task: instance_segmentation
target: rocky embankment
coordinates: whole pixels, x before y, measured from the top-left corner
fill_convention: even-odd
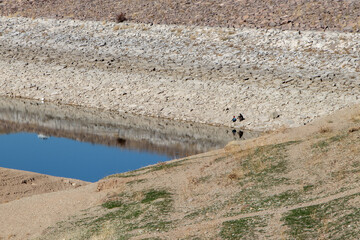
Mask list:
[[[126,21],[141,23],[194,25],[244,28],[273,28],[285,30],[308,30],[360,32],[360,2],[355,0],[320,1],[316,0],[234,0],[219,1],[199,0],[180,0],[170,1],[166,0],[148,1],[142,1],[124,0],[120,1],[108,0],[59,0],[0,0],[0,15],[7,16],[20,16],[32,18],[38,17],[62,19],[67,18],[86,20],[109,21],[116,21],[118,14],[125,14]]]
[[[15,97],[23,97],[84,106],[179,120],[231,126],[231,117],[241,112],[245,117],[245,121],[235,123],[235,127],[260,130],[272,129],[284,126],[291,127],[305,124],[320,116],[326,115],[338,109],[360,102],[360,50],[360,34],[356,33],[269,30],[261,29],[238,29],[137,24],[133,23],[112,23],[87,21],[14,18],[0,17],[0,94]]]

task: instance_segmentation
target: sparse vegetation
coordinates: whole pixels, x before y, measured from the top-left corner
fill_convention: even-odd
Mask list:
[[[317,142],[312,145],[312,148],[316,150],[320,150],[320,151],[324,152],[328,151],[328,147],[329,147],[331,143],[338,142],[347,137],[347,133],[343,134],[339,134],[331,137],[325,140],[321,140]]]
[[[360,208],[357,207],[351,204],[351,200],[359,198],[359,194],[349,196],[331,201],[328,203],[311,206],[292,210],[284,215],[282,219],[289,228],[288,232],[292,239],[317,239],[321,238],[328,239],[355,239],[360,235],[360,230],[358,227],[360,223]]]
[[[261,228],[266,226],[266,221],[263,219],[259,217],[254,217],[250,218],[244,218],[237,220],[229,221],[225,222],[222,224],[222,228],[220,234],[221,238],[226,239],[256,239],[260,236],[258,236],[261,231],[259,231]]]
[[[179,161],[169,163],[165,162],[161,162],[156,165],[152,167],[151,166],[151,171],[158,171],[166,169],[168,169],[180,166],[184,164],[184,162],[188,159],[184,159]]]
[[[140,194],[134,193],[132,195],[120,194],[115,198],[121,198],[121,200],[111,200],[104,203],[102,207],[109,210],[109,211],[98,217],[84,218],[80,220],[76,220],[70,227],[70,229],[76,226],[82,226],[84,233],[74,239],[88,239],[92,237],[104,237],[104,229],[112,229],[112,236],[117,236],[121,239],[128,239],[133,236],[132,231],[139,229],[143,231],[155,232],[168,231],[175,221],[167,220],[167,216],[172,209],[172,205],[173,201],[171,197],[171,193],[163,189],[159,190],[151,189]],[[138,201],[134,199],[133,195],[144,197]]]
[[[145,198],[140,202],[143,203],[149,203],[160,198],[168,199],[170,197],[170,193],[164,190],[150,190],[145,194]]]
[[[123,204],[121,201],[110,201],[108,202],[107,202],[101,205],[104,206],[102,207],[109,209],[121,207]]]
[[[298,141],[291,141],[266,145],[261,141],[260,147],[250,142],[249,147],[230,143],[223,151],[191,157],[167,163],[161,162],[155,165],[119,175],[119,177],[131,177],[119,194],[113,196],[100,206],[101,210],[92,216],[87,215],[73,222],[70,228],[82,227],[82,235],[73,239],[104,238],[108,236],[127,239],[135,237],[145,239],[149,237],[172,238],[176,232],[183,239],[193,239],[200,237],[231,239],[258,239],[270,237],[276,239],[359,239],[360,214],[359,210],[360,194],[356,189],[359,180],[360,164],[359,153],[360,131],[349,131],[350,127],[354,127],[353,120],[348,121],[352,123],[340,130],[335,128],[328,130],[314,129],[311,136]],[[219,223],[219,228],[206,228],[208,223],[215,220]],[[188,227],[194,228],[197,232],[188,233],[182,230]],[[280,231],[273,229],[276,224]],[[126,178],[120,181],[126,182]]]
[[[115,21],[116,23],[120,23],[125,21],[127,20],[126,15],[126,14],[122,12],[118,14],[115,16]]]
[[[138,179],[140,180],[135,180],[127,182],[126,184],[129,185],[137,184],[142,183],[147,181],[147,179]]]
[[[328,133],[332,131],[332,129],[331,128],[327,126],[324,126],[320,128],[319,133]]]

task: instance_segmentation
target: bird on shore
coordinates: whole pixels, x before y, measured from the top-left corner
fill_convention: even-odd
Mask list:
[[[240,121],[246,120],[245,119],[241,113],[240,112],[238,117],[237,117],[239,120]]]

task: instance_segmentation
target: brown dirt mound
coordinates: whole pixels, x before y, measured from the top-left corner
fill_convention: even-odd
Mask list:
[[[8,202],[25,197],[40,194],[51,192],[55,192],[63,190],[67,190],[72,189],[88,184],[88,183],[83,181],[50,176],[36,173],[3,168],[0,168],[0,204]]]

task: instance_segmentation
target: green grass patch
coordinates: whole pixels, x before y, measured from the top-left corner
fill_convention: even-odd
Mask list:
[[[102,203],[102,207],[109,209],[117,208],[122,206],[124,204],[120,201],[111,201],[107,202],[103,204]]]
[[[103,179],[112,178],[126,178],[139,176],[150,172],[163,170],[184,165],[185,160],[186,161],[190,159],[184,159],[178,161],[169,163],[167,162],[162,162],[155,165],[146,167],[131,171],[123,173],[115,174],[106,177]]]
[[[260,173],[266,175],[272,173],[284,173],[286,170],[286,155],[287,157],[286,148],[289,146],[295,144],[300,143],[300,141],[290,141],[284,143],[264,146],[256,148],[253,154],[248,155],[246,159],[241,162],[242,169],[246,169],[248,173],[247,172],[247,177],[254,177],[259,176]]]
[[[214,163],[222,161],[228,158],[227,156],[221,156],[223,157],[219,157],[214,160]]]
[[[176,167],[183,165],[183,162],[187,160],[188,159],[183,159],[185,160],[182,160],[170,163],[163,162],[151,167],[151,171],[158,171],[166,169],[168,169]]]
[[[306,208],[301,208],[290,211],[290,213],[289,214],[285,216],[283,220],[285,221],[286,225],[291,226],[290,235],[294,237],[299,237],[299,239],[306,239],[303,237],[310,238],[316,238],[318,233],[310,230],[318,229],[319,228],[321,223],[318,218],[320,218],[320,216],[316,215],[317,211],[317,206],[311,206]]]
[[[138,179],[140,180],[136,180],[130,181],[125,184],[130,185],[141,183],[143,183],[147,181],[147,179]]]
[[[200,177],[198,180],[199,183],[203,183],[207,182],[211,179],[211,175],[207,175],[207,176]]]
[[[328,141],[326,140],[322,140],[312,145],[312,148],[316,149],[320,149],[322,151],[326,150],[326,152],[329,145]]]
[[[136,173],[137,172],[141,171],[139,170],[134,170],[136,171],[131,171],[129,172],[116,174],[110,175],[104,178],[104,179],[115,178],[126,178],[139,176],[148,172]],[[140,169],[143,170],[145,169]]]
[[[334,136],[331,137],[325,140],[317,141],[319,142],[315,143],[311,146],[313,149],[320,150],[320,151],[324,152],[328,151],[330,144],[335,143],[333,142],[338,142],[344,139],[348,136],[347,132],[346,134],[341,134]]]
[[[352,167],[355,168],[360,168],[360,161],[355,161],[352,163]]]
[[[106,213],[99,217],[92,218],[87,221],[78,221],[73,225],[77,226],[81,222],[85,229],[81,239],[88,239],[98,235],[101,236],[102,230],[108,228],[112,229],[113,234],[112,238],[117,239],[122,239],[123,236],[129,236],[125,239],[132,237],[133,235],[132,231],[139,229],[145,230],[146,232],[157,231],[155,232],[167,231],[173,226],[174,222],[168,220],[168,213],[173,210],[173,201],[171,197],[171,193],[169,191],[162,189],[151,189],[142,193],[144,196],[142,200],[134,201],[134,196],[138,193],[124,194],[117,196],[120,200],[106,202],[101,206],[105,209],[110,209]]]
[[[271,207],[277,207],[289,205],[294,204],[299,202],[299,197],[301,193],[294,191],[290,190],[285,192],[267,197],[262,200],[256,204],[253,204],[253,208],[256,209],[263,209]]]
[[[256,188],[263,189],[282,184],[288,184],[289,179],[281,176],[287,172],[287,147],[291,145],[299,143],[299,141],[291,141],[285,143],[265,146],[256,148],[253,154],[248,155],[244,160],[240,162],[240,168],[246,172],[245,177],[238,182],[242,186],[249,185],[247,184],[256,182]]]
[[[145,193],[145,197],[144,198],[141,202],[142,203],[149,203],[160,198],[162,198],[166,199],[171,197],[171,195],[168,191],[164,190],[155,190],[153,189]]]
[[[245,177],[239,180],[239,192],[235,193],[231,196],[228,204],[232,205],[233,204],[244,206],[241,211],[237,210],[229,211],[224,215],[225,217],[238,215],[245,213],[268,209],[273,207],[289,205],[300,201],[300,192],[294,191],[288,191],[275,195],[269,195],[269,189],[279,186],[292,184],[296,184],[290,179],[283,176],[288,173],[287,162],[287,150],[289,146],[300,143],[300,141],[290,141],[284,143],[264,146],[256,148],[253,153],[249,155],[239,163],[241,168],[245,173]]]
[[[305,185],[307,186],[303,186],[303,190],[306,192],[313,190],[315,187],[314,185]]]
[[[235,216],[241,214],[265,210],[277,207],[287,206],[301,202],[301,192],[294,191],[290,190],[282,193],[269,196],[265,196],[262,192],[257,189],[251,189],[242,192],[236,195],[236,196],[232,201],[239,204],[246,205],[248,206],[239,212],[228,212],[225,217]]]
[[[172,221],[152,221],[154,222],[150,222],[146,224],[145,224],[144,228],[151,231],[168,231],[171,227],[173,223]]]
[[[359,198],[360,194],[355,194],[343,198],[334,200],[327,203],[301,208],[292,210],[283,215],[282,220],[289,229],[287,233],[291,239],[317,239],[321,237],[328,239],[360,239],[360,228],[358,227],[360,224],[360,208],[355,204],[351,204],[351,200],[355,198]]]
[[[203,217],[207,215],[209,213],[216,213],[224,208],[226,203],[217,202],[209,206],[204,207],[197,210],[186,215],[185,218],[190,219],[194,219],[194,218],[202,216]]]
[[[348,136],[347,132],[346,134],[341,134],[334,136],[330,138],[329,137],[329,142],[332,143],[332,142],[336,142],[340,141],[344,139]]]
[[[259,238],[258,234],[262,232],[260,228],[266,227],[266,220],[260,217],[251,217],[247,218],[243,218],[238,220],[228,221],[224,222],[221,229],[220,236],[223,239],[257,239]]]

